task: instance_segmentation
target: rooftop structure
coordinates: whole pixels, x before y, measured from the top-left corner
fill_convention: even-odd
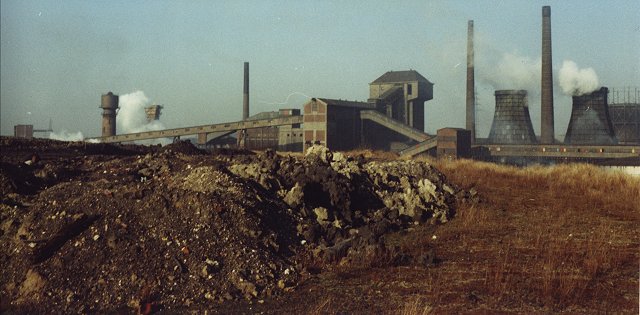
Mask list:
[[[424,102],[433,99],[433,84],[418,72],[414,70],[408,70],[406,71],[391,71],[387,72],[369,84],[370,90],[369,102],[375,104],[376,109],[384,113],[388,116],[420,131],[424,131]]]

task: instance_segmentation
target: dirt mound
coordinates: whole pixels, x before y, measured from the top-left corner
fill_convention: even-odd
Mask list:
[[[3,196],[0,205],[0,263],[4,267],[0,277],[3,308],[35,312],[44,311],[58,313],[164,310],[203,309],[231,299],[262,299],[279,295],[296,287],[304,277],[306,257],[311,254],[326,261],[338,261],[347,256],[384,250],[383,238],[386,233],[424,222],[445,222],[454,214],[453,205],[459,191],[447,184],[442,174],[424,162],[369,162],[329,151],[321,147],[313,147],[304,158],[282,157],[271,151],[258,155],[206,155],[188,143],[177,143],[153,152],[147,148],[125,156],[75,156],[66,159],[64,150],[55,163],[45,160],[33,167],[24,167],[3,159],[0,180]],[[34,179],[36,184],[27,186],[27,179]],[[25,151],[34,149],[25,142]]]
[[[191,155],[203,154],[207,153],[203,150],[199,149],[193,145],[190,141],[177,141],[165,146],[160,149],[160,152],[170,152]]]
[[[339,260],[347,254],[347,250],[359,250],[365,245],[377,244],[383,234],[420,223],[443,223],[453,216],[456,196],[461,191],[446,183],[444,176],[433,167],[424,162],[404,161],[364,163],[361,159],[347,157],[340,153],[333,153],[321,146],[310,147],[304,159],[281,157],[270,151],[259,156],[254,163],[230,165],[229,170],[241,177],[255,181],[267,190],[276,192],[303,220],[297,227],[298,234],[310,245],[320,247],[316,254],[328,260]]]

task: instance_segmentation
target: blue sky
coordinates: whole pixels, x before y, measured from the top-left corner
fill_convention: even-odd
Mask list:
[[[165,105],[161,119],[168,128],[239,120],[241,116],[243,61],[251,62],[251,113],[299,106],[308,99],[304,96],[362,100],[368,99],[368,84],[386,71],[414,69],[434,83],[434,99],[426,103],[426,131],[432,133],[445,126],[464,127],[467,19],[474,19],[476,38],[476,71],[479,137],[487,137],[493,116],[494,89],[527,89],[534,128],[539,134],[539,85],[535,72],[539,70],[542,5],[551,5],[554,80],[564,60],[573,60],[580,68],[594,68],[601,85],[616,88],[627,86],[640,87],[640,1],[629,0],[497,1],[119,1],[32,1],[2,0],[1,5],[1,68],[0,119],[2,135],[11,135],[15,124],[34,124],[36,128],[44,128],[52,118],[55,130],[80,131],[86,136],[99,136],[101,118],[100,95],[110,91],[122,95],[141,89],[152,102]],[[572,100],[555,86],[556,137],[562,139],[567,127]]]

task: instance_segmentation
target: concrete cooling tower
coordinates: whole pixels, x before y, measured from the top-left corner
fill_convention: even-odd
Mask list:
[[[494,118],[488,139],[489,143],[502,144],[533,144],[537,142],[533,129],[526,98],[527,94],[527,90],[497,90],[495,93],[496,105]]]
[[[617,141],[610,116],[607,95],[608,97],[608,89],[604,87],[591,93],[578,96],[573,96],[573,103],[571,116],[564,142],[567,144],[591,144],[598,145],[617,144]]]

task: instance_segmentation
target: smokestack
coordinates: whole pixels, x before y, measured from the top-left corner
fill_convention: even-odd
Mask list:
[[[243,114],[242,119],[244,120],[248,119],[249,115],[249,64],[248,62],[244,62],[244,79],[243,100]]]
[[[474,70],[474,61],[473,38],[473,20],[468,20],[468,32],[467,55],[467,78],[466,85],[467,83],[466,98],[466,129],[470,131],[471,137],[471,144],[474,144],[476,136],[475,133],[475,93]]]
[[[116,134],[116,113],[118,108],[119,97],[111,92],[106,93],[108,94],[102,95],[100,108],[104,109],[103,110],[102,127],[102,137],[115,136]]]
[[[542,31],[541,82],[541,136],[540,140],[542,144],[550,144],[554,143],[554,122],[553,99],[553,85],[552,62],[551,20],[550,14],[550,6],[543,6],[542,11]]]

